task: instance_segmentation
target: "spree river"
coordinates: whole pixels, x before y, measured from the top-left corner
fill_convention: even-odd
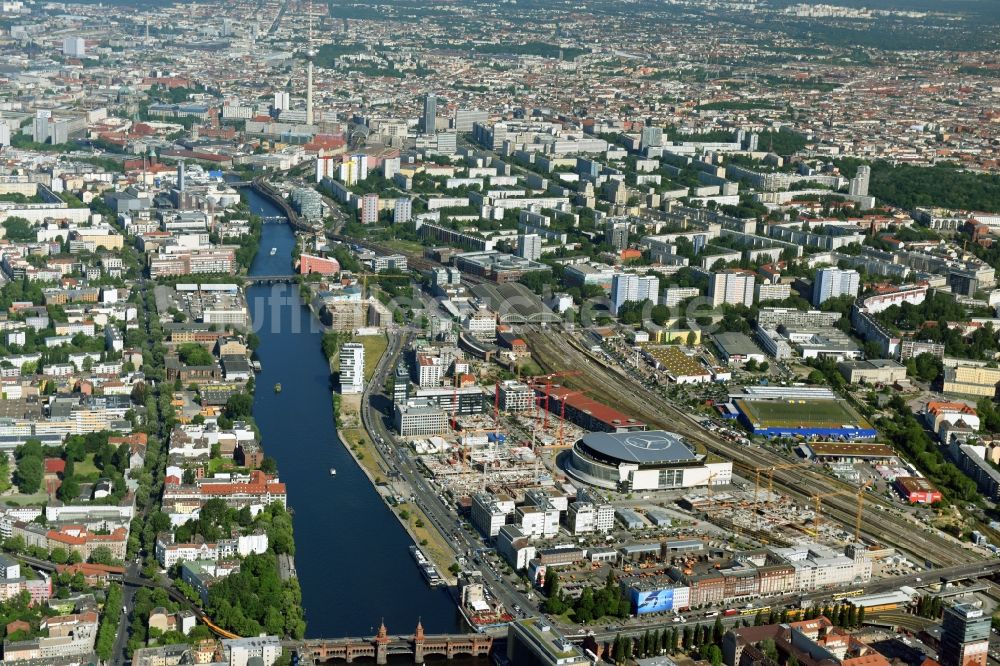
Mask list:
[[[263,371],[257,376],[254,415],[261,432],[263,449],[277,461],[281,481],[287,484],[288,502],[293,511],[296,549],[295,561],[305,609],[308,637],[373,636],[383,618],[390,634],[411,634],[419,618],[428,633],[456,633],[461,620],[446,588],[428,588],[408,549],[413,542],[339,440],[334,426],[329,372],[321,348],[321,331],[311,311],[301,303],[296,285],[253,286],[247,291],[250,310],[260,341],[258,352]],[[255,275],[291,274],[291,252],[296,241],[289,224],[265,223],[260,248],[250,271]],[[246,191],[252,211],[263,216],[281,215],[279,210],[250,190]],[[276,382],[282,385],[281,393],[274,392]],[[329,474],[330,467],[336,468],[336,477]]]

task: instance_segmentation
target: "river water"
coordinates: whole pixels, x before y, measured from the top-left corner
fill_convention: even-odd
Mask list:
[[[256,285],[247,290],[251,315],[260,340],[258,351],[263,371],[257,376],[254,412],[266,454],[277,460],[281,480],[287,484],[288,502],[294,513],[297,570],[307,621],[307,637],[373,636],[383,618],[390,634],[411,634],[420,618],[427,633],[454,633],[460,630],[460,617],[446,588],[428,588],[408,549],[413,542],[341,443],[334,428],[329,371],[321,349],[321,332],[311,311],[301,303],[296,285]],[[291,273],[291,253],[296,239],[288,224],[265,223],[260,249],[251,268],[252,275],[281,275]],[[280,215],[280,211],[251,191],[246,191],[252,211],[263,216]],[[276,382],[282,385],[281,393],[274,392]],[[336,476],[329,475],[329,468],[336,468]]]

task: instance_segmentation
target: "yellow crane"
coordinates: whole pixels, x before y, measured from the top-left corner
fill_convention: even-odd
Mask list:
[[[784,469],[801,469],[803,465],[796,463],[783,464],[762,466],[754,468],[755,475],[754,488],[754,505],[755,511],[759,511],[759,495],[761,480],[761,473],[767,473],[767,479],[768,501],[774,496],[773,483],[774,471]]]
[[[855,541],[860,543],[861,537],[861,527],[864,502],[864,492],[870,487],[866,484],[859,487],[856,491],[847,489],[826,493],[813,495],[812,498],[814,505],[815,516],[813,525],[816,536],[818,536],[821,522],[822,499],[830,497],[845,495],[854,495],[856,500],[855,525],[854,535]]]

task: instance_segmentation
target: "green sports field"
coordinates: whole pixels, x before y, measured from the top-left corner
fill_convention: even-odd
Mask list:
[[[788,427],[837,428],[846,425],[868,428],[872,427],[844,402],[835,400],[812,400],[784,399],[778,400],[737,401],[739,408],[751,422],[763,428]]]

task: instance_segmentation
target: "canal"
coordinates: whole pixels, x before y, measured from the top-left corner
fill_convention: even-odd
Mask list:
[[[305,608],[308,637],[373,636],[383,618],[391,634],[411,634],[419,618],[428,633],[453,633],[460,630],[460,617],[446,588],[428,588],[409,552],[410,538],[339,440],[334,426],[329,372],[321,348],[321,331],[311,311],[301,303],[296,285],[281,284],[250,287],[247,295],[253,322],[260,340],[258,354],[263,368],[256,381],[254,412],[266,453],[276,459],[281,479],[287,485],[288,503],[293,511],[296,548],[295,562]],[[251,275],[280,275],[290,273],[295,236],[288,224],[265,223],[260,249],[251,268]],[[279,210],[250,190],[245,190],[253,213],[264,216],[281,215]],[[279,394],[273,390],[277,382],[283,387]],[[335,467],[336,477],[328,472]]]

